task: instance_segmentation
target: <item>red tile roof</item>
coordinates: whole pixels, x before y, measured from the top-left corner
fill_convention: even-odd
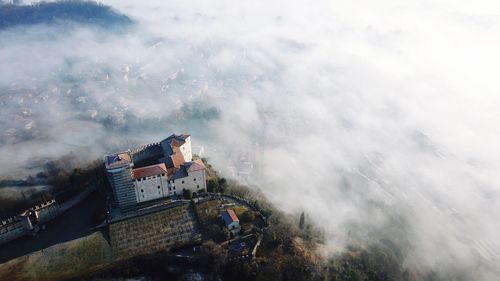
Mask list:
[[[239,220],[233,209],[227,209],[226,211],[232,220],[232,221],[237,222],[239,222]]]
[[[107,155],[105,158],[106,169],[111,169],[123,166],[128,164],[132,161],[129,152],[122,152],[112,155]]]
[[[179,147],[174,147],[176,146],[172,147],[174,154],[170,156],[172,160],[174,168],[180,168],[181,165],[185,163],[184,157],[181,152]]]
[[[185,141],[180,141],[176,139],[172,139],[170,143],[171,146],[174,147],[179,147],[183,145],[184,143],[185,145]]]
[[[123,153],[118,154],[118,156],[121,160],[125,160],[129,162],[132,162],[130,154],[127,152]]]
[[[189,166],[187,170],[188,172],[192,172],[200,170],[202,170],[206,169],[206,168],[202,160],[200,159],[198,159],[191,162],[189,162],[185,163],[190,165]]]
[[[133,170],[133,179],[137,179],[145,177],[154,176],[162,174],[168,174],[168,171],[164,163],[160,163],[162,164],[158,164],[140,168],[134,169]]]
[[[177,135],[173,134],[168,138],[166,139],[170,139],[170,145],[174,147],[179,147],[184,144],[186,143],[186,139],[191,136],[189,134],[185,134]]]

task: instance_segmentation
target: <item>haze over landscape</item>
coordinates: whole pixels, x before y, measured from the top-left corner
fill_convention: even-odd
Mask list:
[[[99,2],[112,8],[90,21],[82,21],[73,14],[59,20],[15,23],[4,21],[0,26],[0,163],[2,178],[22,178],[35,173],[40,163],[72,152],[82,162],[101,157],[105,153],[161,139],[169,132],[191,132],[208,157],[228,176],[237,176],[241,159],[254,164],[249,181],[277,207],[292,215],[302,212],[326,233],[327,254],[334,254],[348,245],[388,239],[404,254],[403,265],[417,272],[437,271],[452,280],[500,280],[500,180],[498,176],[500,148],[500,86],[496,80],[500,57],[500,3],[493,1],[366,1],[256,1],[235,3],[231,1],[110,1]],[[14,192],[14,186],[0,192]]]

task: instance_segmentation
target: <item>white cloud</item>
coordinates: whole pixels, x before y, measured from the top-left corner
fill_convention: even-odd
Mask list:
[[[212,145],[212,157],[219,161],[229,154],[231,160],[255,148],[264,169],[261,180],[263,192],[279,206],[290,212],[305,209],[326,229],[332,245],[341,245],[348,240],[348,224],[356,223],[369,227],[391,222],[390,212],[400,212],[407,220],[408,235],[413,251],[408,254],[408,263],[423,268],[452,268],[453,264],[470,267],[474,280],[497,280],[500,245],[495,239],[500,230],[500,206],[498,169],[500,96],[496,69],[500,65],[499,4],[492,1],[428,1],[319,1],[312,3],[297,1],[250,2],[218,1],[103,1],[136,20],[139,25],[126,35],[107,35],[83,28],[58,37],[50,27],[34,27],[25,32],[3,31],[0,40],[0,86],[27,88],[39,95],[40,104],[31,104],[38,127],[52,127],[45,147],[57,147],[61,153],[72,148],[62,147],[55,141],[60,137],[73,144],[87,143],[93,136],[102,146],[94,147],[94,156],[130,137],[143,142],[160,138],[170,130],[191,131],[196,139]],[[179,113],[184,104],[217,108],[221,118],[200,121],[200,114],[189,118]],[[18,96],[4,101],[2,115],[10,121],[20,113]],[[89,110],[98,114],[88,121],[95,124],[95,128],[83,131],[79,125],[69,130],[64,125],[78,123]],[[25,157],[42,153],[38,145],[24,148]],[[60,79],[64,75],[85,78],[76,82]],[[0,128],[3,132],[12,128],[11,122],[3,122]],[[83,105],[75,100],[81,95],[87,97]],[[7,155],[8,146],[3,146],[1,155]],[[46,107],[48,118],[38,112]],[[113,126],[105,127],[108,119],[114,120]],[[42,39],[47,34],[54,36],[50,40]],[[26,102],[34,97],[22,97]]]

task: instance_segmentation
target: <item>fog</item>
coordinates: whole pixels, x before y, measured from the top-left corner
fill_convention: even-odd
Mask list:
[[[500,153],[500,87],[497,76],[500,59],[500,4],[495,1],[361,1],[239,1],[101,1],[133,19],[134,24],[125,31],[81,25],[65,28],[59,24],[21,26],[0,30],[0,168],[3,177],[21,177],[34,171],[40,161],[73,152],[85,159],[100,157],[103,153],[160,140],[172,132],[192,134],[194,145],[204,147],[204,154],[229,177],[250,172],[249,180],[280,209],[292,215],[305,210],[307,218],[325,230],[329,252],[335,253],[354,240],[362,243],[389,237],[405,249],[405,265],[417,271],[456,272],[450,279],[465,280],[499,280],[500,186],[498,157]]]

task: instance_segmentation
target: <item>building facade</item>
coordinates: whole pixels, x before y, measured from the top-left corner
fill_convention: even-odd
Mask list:
[[[188,162],[183,165],[179,171],[172,176],[169,182],[169,192],[177,192],[178,195],[180,190],[182,195],[184,189],[191,191],[194,196],[199,193],[206,191],[206,169],[202,161],[199,159],[194,161]]]
[[[135,169],[133,171],[133,180],[137,201],[138,202],[143,202],[169,196],[168,191],[168,171],[164,163],[161,164],[153,165],[147,167]]]
[[[190,190],[193,195],[206,191],[206,176],[205,167],[200,159],[193,161],[184,163],[180,168],[173,173],[167,169],[164,163],[136,169],[133,170],[133,178],[134,186],[136,190],[137,202],[143,202],[160,198],[181,196],[184,190]]]

